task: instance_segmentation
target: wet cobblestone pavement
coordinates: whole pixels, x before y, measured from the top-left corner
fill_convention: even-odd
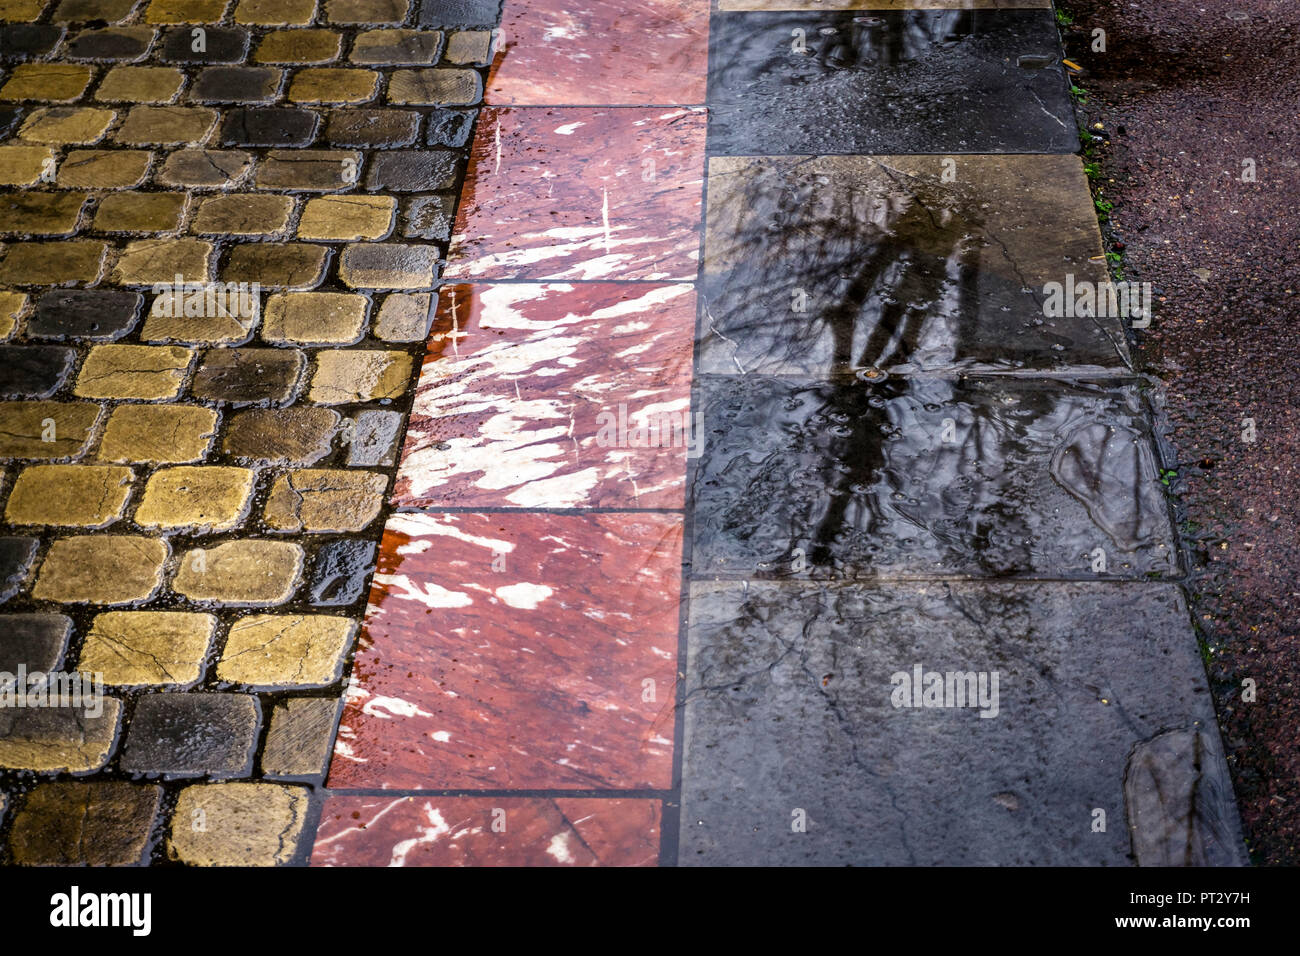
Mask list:
[[[424,343],[498,19],[496,6],[388,0],[249,0],[190,3],[54,0],[0,4],[0,126],[3,340],[0,350],[0,454],[5,458],[4,620],[0,671],[67,671],[99,675],[105,687],[102,714],[63,708],[0,710],[0,761],[9,800],[4,857],[12,863],[284,863],[305,861],[313,822],[312,793],[328,765],[346,667],[363,610]]]
[[[2,347],[6,584],[12,666],[98,673],[107,687],[102,715],[66,708],[0,709],[6,861],[222,865],[1243,864],[1245,856],[1144,393],[1130,360],[1126,323],[1149,313],[1075,309],[1075,289],[1104,287],[1107,274],[1053,12],[1046,3],[721,0],[439,2],[435,0],[0,1],[4,43],[0,288],[10,327]],[[223,311],[184,282],[258,283],[254,298]]]

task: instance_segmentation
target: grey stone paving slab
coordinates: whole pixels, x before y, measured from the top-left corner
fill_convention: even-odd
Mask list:
[[[878,575],[929,577],[954,575],[1063,577],[1087,580],[1173,574],[1178,571],[1173,535],[1136,389],[1005,377],[957,380],[922,378],[846,383],[796,382],[766,377],[706,377],[696,380],[693,407],[702,411],[705,445],[692,480],[694,504],[693,572],[697,577],[868,578]]]
[[[969,583],[896,584],[884,589],[783,582],[695,583],[691,595],[679,862],[684,865],[754,864],[897,865],[1123,865],[1133,862],[1132,843],[1146,846],[1178,834],[1208,864],[1239,864],[1245,861],[1207,686],[1180,591],[1163,584]],[[920,672],[984,675],[982,706],[954,706],[959,680],[926,697],[903,683]],[[1200,737],[1199,764],[1158,740],[1171,730]],[[1134,753],[1148,774],[1127,785],[1137,806],[1126,806],[1126,779]],[[1154,739],[1164,762],[1141,759]],[[1129,824],[1141,826],[1131,843]]]
[[[1080,147],[1063,67],[1059,61],[1059,36],[1051,10],[836,11],[714,12],[710,24],[709,149],[725,155],[909,152],[958,153],[1074,152]]]
[[[709,162],[702,316],[699,331],[699,369],[704,372],[782,374],[823,378],[872,367],[896,371],[1049,371],[1071,368],[1101,374],[1127,371],[1129,363],[1119,309],[1088,309],[1076,293],[1066,309],[1065,289],[1102,289],[1108,277],[1091,197],[1079,157],[1054,155],[945,157],[905,156],[716,157]]]

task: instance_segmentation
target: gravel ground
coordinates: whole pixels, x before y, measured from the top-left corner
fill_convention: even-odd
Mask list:
[[[1077,82],[1090,93],[1084,108],[1089,126],[1099,122],[1100,195],[1114,204],[1109,240],[1122,253],[1128,278],[1152,282],[1161,301],[1151,329],[1139,335],[1142,365],[1163,381],[1167,434],[1177,452],[1180,517],[1197,565],[1189,583],[1209,653],[1220,718],[1251,852],[1258,864],[1296,864],[1300,827],[1300,700],[1295,692],[1300,673],[1300,496],[1295,488],[1300,469],[1300,358],[1300,188],[1300,79],[1293,68],[1300,37],[1300,5],[1290,0],[1209,0],[1169,3],[1152,0],[1068,0],[1067,51],[1085,69]],[[1258,684],[1257,702],[1243,701],[1242,682],[1249,678]],[[1093,51],[1093,29],[1105,29],[1106,52]],[[1243,440],[1243,419],[1255,420],[1255,442]],[[1254,160],[1255,182],[1247,180],[1246,159]]]

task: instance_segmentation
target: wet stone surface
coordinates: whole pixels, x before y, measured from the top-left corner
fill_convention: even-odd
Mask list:
[[[271,866],[287,864],[294,860],[305,822],[309,799],[306,788],[254,783],[224,783],[189,786],[182,791],[173,815],[165,850],[170,859],[197,866]],[[191,823],[199,815],[205,824],[201,829]]]
[[[311,865],[390,866],[652,866],[658,864],[662,805],[659,800],[634,798],[456,797],[435,796],[398,798],[334,793],[325,800]],[[419,839],[429,828],[429,820],[444,820],[459,837],[455,840]],[[491,821],[503,813],[510,822],[505,834],[492,832]]]
[[[994,584],[935,583],[874,588],[735,582],[693,586],[686,694],[680,863],[684,865],[752,864],[891,865],[1125,865],[1133,862],[1125,816],[1125,774],[1133,748],[1167,728],[1214,720],[1203,669],[1187,632],[1185,605],[1177,589],[1158,585]],[[975,673],[976,706],[961,706],[945,675],[933,696],[913,695],[910,683],[918,666],[925,673]],[[1226,819],[1236,814],[1229,791],[1218,791],[1205,811]],[[1107,813],[1106,832],[1092,832],[1094,807]],[[992,672],[999,674],[995,717],[992,690]]]
[[[15,674],[19,666],[25,665],[29,673],[36,671],[47,673],[58,667],[62,660],[72,626],[72,620],[64,615],[52,613],[29,613],[25,614],[8,614],[0,617],[0,628],[4,629],[0,641],[0,672]]]
[[[166,540],[132,535],[100,535],[62,538],[53,542],[40,567],[31,595],[38,600],[64,603],[129,604],[143,601],[153,596],[161,583],[162,569],[169,552]]]
[[[161,58],[165,61],[187,63],[236,63],[245,56],[249,43],[248,31],[241,28],[223,28],[207,26],[206,31],[206,41],[204,50],[195,51],[191,29],[183,27],[167,29],[162,45]]]
[[[50,396],[62,383],[71,366],[74,355],[72,349],[56,346],[0,346],[0,395],[7,397],[26,397],[41,398]]]
[[[224,452],[233,457],[294,464],[312,464],[329,454],[332,438],[339,422],[339,415],[329,408],[297,407],[288,409],[253,409],[238,413],[230,419],[224,444]]]
[[[867,16],[852,11],[819,13],[814,11],[715,13],[710,26],[709,145],[712,152],[728,155],[905,152],[928,153],[1075,152],[1079,144],[1063,68],[1059,63],[1032,70],[1016,64],[1025,55],[1057,56],[1060,44],[1051,10],[1019,11],[880,11]],[[795,52],[795,30],[802,31],[804,52]]]
[[[305,146],[314,139],[318,122],[316,115],[309,110],[289,108],[245,108],[231,111],[221,129],[221,141],[224,145],[243,146]]]
[[[216,618],[208,614],[167,611],[138,611],[134,612],[104,612],[96,616],[78,656],[78,669],[84,673],[101,674],[105,684],[132,687],[164,685],[182,687],[194,685],[203,675],[203,665],[216,624]]]
[[[701,321],[699,368],[703,372],[806,375],[820,378],[872,367],[896,371],[1050,369],[1125,370],[1128,360],[1120,318],[1061,315],[1048,300],[1047,284],[1103,284],[1107,279],[1091,198],[1079,159],[1073,156],[854,157],[715,158],[710,161],[704,276],[706,310]]]
[[[1128,368],[1120,322],[1045,316],[1045,282],[1105,277],[1048,0],[1011,12],[1003,0],[933,0],[924,12],[826,11],[849,0],[512,1],[497,45],[498,0],[0,0],[0,13],[51,22],[0,28],[0,285],[0,505],[10,524],[0,539],[0,665],[101,671],[110,693],[103,712],[0,709],[0,863],[304,864],[319,815],[315,863],[445,864],[864,863],[1233,863],[1241,846],[1186,611],[1174,586],[1130,579],[1179,573],[1138,391],[1113,384]],[[256,315],[160,317],[141,294],[176,275],[262,283]],[[892,677],[917,669],[1000,675],[996,720],[968,708],[894,708]],[[704,450],[608,442],[599,416],[624,406],[701,414]],[[1055,375],[1069,382],[951,377],[985,372]],[[105,777],[30,784],[35,772]],[[682,568],[694,575],[693,606],[682,604]],[[990,580],[1040,575],[1084,583]]]
[[[306,365],[304,354],[295,350],[262,348],[214,349],[205,353],[196,372],[192,389],[197,398],[234,404],[279,403],[291,398]]]
[[[39,545],[38,539],[23,537],[0,537],[0,601],[6,600],[18,590],[29,570]]]
[[[418,0],[417,24],[422,27],[493,27],[499,18],[502,4],[501,0]]]
[[[1138,745],[1130,757],[1124,784],[1128,825],[1133,834],[1133,854],[1140,866],[1187,867],[1244,865],[1242,835],[1234,805],[1232,785],[1217,728],[1213,725],[1168,731]]]
[[[395,461],[395,443],[401,426],[402,416],[397,412],[371,410],[360,413],[352,421],[347,457],[347,465],[392,465]]]
[[[775,379],[708,376],[696,383],[696,405],[704,415],[705,445],[694,479],[696,575],[836,578],[957,575],[1133,578],[1177,573],[1172,531],[1135,389],[1012,379],[892,379],[880,384],[812,384]]]
[[[320,606],[345,606],[353,603],[365,595],[365,582],[374,566],[376,545],[372,542],[338,539],[321,545],[314,558],[309,573],[311,603]]]
[[[169,694],[143,696],[138,702],[120,761],[121,768],[128,772],[171,777],[206,776],[242,776],[250,770],[260,719],[260,709],[256,698],[246,694]]]
[[[332,698],[293,698],[274,706],[267,742],[261,761],[262,772],[268,776],[283,778],[320,777],[324,775],[341,702]]]
[[[108,761],[117,738],[122,709],[121,701],[110,696],[101,699],[102,711],[94,713],[78,707],[0,708],[0,769],[20,769],[43,773],[71,772],[82,773],[101,769]]]
[[[161,801],[161,788],[113,781],[87,783],[63,782],[42,784],[27,794],[15,815],[8,844],[14,862],[28,865],[89,866],[128,866],[140,863]]]

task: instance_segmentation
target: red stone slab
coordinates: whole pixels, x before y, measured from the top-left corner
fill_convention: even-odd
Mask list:
[[[553,284],[445,285],[413,406],[394,499],[399,507],[573,508],[578,507],[682,508],[687,454],[697,454],[702,436],[689,409],[695,310],[694,286],[611,283]]]
[[[331,788],[458,789],[660,789],[671,785],[682,531],[680,514],[552,514],[518,513],[395,514],[388,521],[328,781]]]
[[[657,866],[659,849],[661,809],[659,800],[616,798],[392,797],[330,794],[325,801],[312,856],[312,866]]]
[[[501,34],[487,89],[486,102],[493,105],[703,105],[707,75],[709,0],[641,0],[635,4],[619,0],[507,0]]]
[[[520,279],[629,279],[695,281],[698,270],[706,114],[701,109],[647,108],[598,109],[577,108],[483,109],[476,129],[471,160],[444,274],[447,280]]]

